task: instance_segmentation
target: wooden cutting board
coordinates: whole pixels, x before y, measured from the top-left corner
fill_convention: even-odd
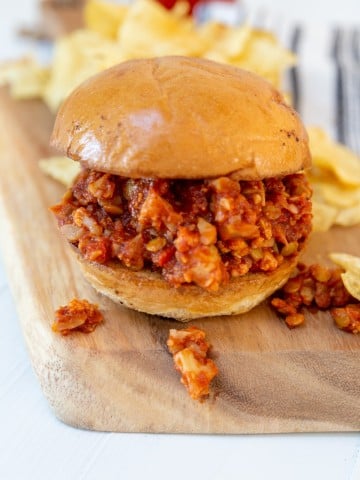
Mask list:
[[[71,251],[60,236],[48,208],[61,197],[64,188],[42,174],[38,167],[38,159],[49,154],[48,141],[53,119],[44,105],[35,101],[14,102],[4,90],[0,90],[0,192],[1,246],[31,361],[44,393],[56,416],[70,425],[96,430],[131,432],[241,433],[324,431],[352,431],[360,429],[360,337],[339,331],[328,313],[306,314],[306,326],[290,331],[265,303],[243,316],[199,320],[190,323],[204,329],[213,347],[212,356],[220,369],[211,395],[204,403],[192,401],[181,384],[165,345],[169,328],[181,328],[183,324],[130,311],[97,294],[83,279]],[[105,316],[106,322],[89,335],[78,333],[65,338],[54,334],[50,328],[56,308],[75,297],[98,303]],[[359,232],[358,228],[332,229],[330,233],[313,235],[305,256],[306,261],[327,261],[328,252],[339,251],[360,255]]]

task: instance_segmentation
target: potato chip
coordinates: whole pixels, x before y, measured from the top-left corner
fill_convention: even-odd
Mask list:
[[[207,58],[216,61],[229,64],[255,72],[265,78],[279,88],[281,84],[281,76],[283,71],[295,63],[295,56],[287,50],[280,47],[274,35],[270,33],[254,29],[248,25],[244,25],[237,27],[229,28],[219,24],[217,30],[214,25],[206,24],[202,28],[202,35],[206,35],[207,32],[211,32],[218,40],[210,42],[209,46],[204,55]]]
[[[326,176],[314,176],[310,175],[309,178],[313,186],[313,190],[316,192],[317,196],[322,198],[324,202],[338,208],[346,208],[358,205],[360,205],[360,187],[353,187],[345,186],[332,177],[326,178]]]
[[[329,230],[334,223],[336,217],[339,211],[335,208],[320,202],[313,200],[312,204],[313,222],[312,221],[313,227],[313,231],[318,232],[324,232]]]
[[[207,43],[207,47],[205,55],[207,58],[215,60],[215,58],[228,59],[234,59],[240,56],[244,51],[251,36],[251,29],[249,25],[241,26],[230,29],[224,25],[216,22],[209,22],[200,27],[199,32],[201,37],[209,40]],[[216,38],[216,43],[212,40]]]
[[[54,156],[39,161],[39,166],[42,171],[49,176],[63,184],[64,186],[69,187],[73,182],[80,171],[80,165],[79,163],[68,158],[69,157]]]
[[[10,92],[13,97],[17,99],[24,99],[37,97],[41,96],[49,78],[49,69],[42,67],[31,57],[25,57],[16,61],[10,61],[5,63],[0,66],[0,85],[10,84]]]
[[[344,209],[340,210],[337,215],[335,220],[335,224],[342,226],[352,226],[356,225],[360,223],[360,202],[358,205]]]
[[[330,172],[341,182],[346,185],[353,186],[360,186],[360,158],[356,156],[353,152],[343,145],[335,142],[320,128],[313,127],[307,129],[309,135],[310,147],[313,159],[314,166],[326,171]]]
[[[129,8],[125,5],[103,2],[95,0],[90,0],[85,4],[84,13],[84,18],[86,27],[112,40],[116,39],[120,25],[121,25]]]
[[[332,261],[336,264],[344,269],[346,273],[342,273],[341,276],[345,287],[348,292],[356,299],[360,300],[360,257],[344,253],[331,253],[329,256]]]
[[[77,86],[82,82],[91,76],[124,60],[125,60],[117,44],[107,39],[98,33],[90,30],[78,30],[68,35],[63,37],[56,42],[51,71],[51,75],[43,93],[43,98],[52,111],[56,111],[63,99]]]
[[[118,42],[124,56],[129,59],[169,55],[201,56],[204,51],[204,44],[199,34],[194,21],[192,17],[176,15],[163,7],[160,3],[150,0],[136,0],[128,10],[118,34]]]
[[[329,256],[330,258],[333,262],[347,271],[347,270],[360,273],[360,257],[344,253],[331,253]]]
[[[280,48],[275,36],[268,32],[257,30],[252,30],[250,39],[244,52],[234,64],[239,67],[245,68],[255,72],[265,78],[279,88],[281,85],[281,77],[283,71],[296,63],[296,57],[290,52],[284,48]]]
[[[355,298],[359,300],[360,300],[360,271],[356,273],[350,270],[340,275],[347,291]]]

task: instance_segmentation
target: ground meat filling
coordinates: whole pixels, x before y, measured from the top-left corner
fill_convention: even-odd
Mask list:
[[[69,241],[76,246],[87,260],[105,264],[114,259],[127,267],[136,270],[147,269],[160,272],[171,285],[195,284],[209,291],[215,291],[233,277],[238,277],[250,272],[271,272],[277,269],[286,258],[297,254],[301,249],[311,229],[311,191],[304,174],[294,174],[279,178],[271,178],[260,181],[236,181],[228,177],[200,180],[131,179],[91,170],[83,170],[72,187],[65,195],[61,203],[52,207],[62,232]]]

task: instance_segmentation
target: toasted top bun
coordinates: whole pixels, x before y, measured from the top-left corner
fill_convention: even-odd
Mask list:
[[[310,166],[310,158],[307,134],[296,112],[286,103],[280,93],[259,76],[240,69],[206,60],[183,57],[163,57],[159,58],[128,61],[104,71],[84,82],[64,102],[57,116],[52,137],[52,144],[66,155],[89,168],[128,177],[193,178],[205,178],[233,174],[235,179],[254,180],[290,174]]]

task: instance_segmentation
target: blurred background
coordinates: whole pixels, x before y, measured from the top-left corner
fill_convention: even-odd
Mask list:
[[[216,16],[233,23],[244,20],[246,13],[254,16],[265,15],[271,11],[271,15],[309,24],[322,25],[350,25],[360,27],[360,3],[356,0],[344,0],[332,6],[327,0],[291,2],[284,0],[189,0],[190,5],[200,17],[203,10],[207,10],[207,14]],[[2,19],[0,33],[0,58],[6,58],[9,52],[22,52],[24,47],[22,41],[16,38],[16,46],[14,46],[14,40],[18,32],[39,37],[51,37],[73,29],[82,24],[82,10],[86,0],[22,0],[20,10],[10,6],[8,2],[3,2],[1,8]],[[172,7],[177,0],[158,0],[167,7]],[[122,3],[129,4],[132,0],[111,0],[115,3]],[[18,27],[17,31],[12,30],[14,25]]]

